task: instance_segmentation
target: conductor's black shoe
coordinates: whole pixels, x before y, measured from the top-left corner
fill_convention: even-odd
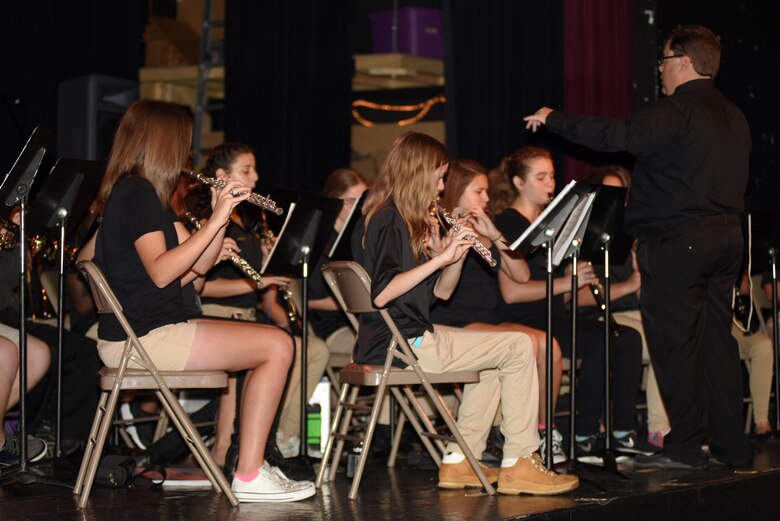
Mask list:
[[[676,460],[662,453],[650,455],[637,455],[634,459],[635,468],[640,469],[678,470],[703,470],[707,468],[707,460],[703,459],[701,462],[693,463],[688,463]]]

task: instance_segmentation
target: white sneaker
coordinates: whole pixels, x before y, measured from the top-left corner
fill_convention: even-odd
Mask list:
[[[553,428],[552,435],[552,443],[553,463],[556,464],[564,462],[568,459],[563,447],[563,438],[560,432],[555,428]],[[541,443],[539,451],[543,459],[545,457],[546,441],[545,430],[540,430]]]
[[[237,478],[233,478],[232,488],[239,502],[287,502],[301,500],[313,496],[316,491],[312,482],[297,482],[287,479],[281,471],[276,471],[265,461],[257,476],[252,481],[245,482]]]
[[[294,480],[286,476],[281,469],[275,466],[270,466],[271,472],[277,476],[282,481],[292,485],[299,486],[303,487],[314,486],[312,482],[307,480]]]

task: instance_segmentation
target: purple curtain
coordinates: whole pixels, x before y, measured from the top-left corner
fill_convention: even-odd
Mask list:
[[[571,113],[618,117],[630,114],[634,109],[634,2],[625,0],[564,0],[564,110]],[[599,162],[590,152],[574,145],[567,152],[564,167],[567,180],[583,178],[591,169],[593,163]]]

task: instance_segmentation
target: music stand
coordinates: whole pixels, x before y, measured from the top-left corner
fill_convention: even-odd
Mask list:
[[[547,261],[546,298],[547,308],[546,361],[547,369],[545,379],[546,407],[545,415],[546,437],[545,465],[549,468],[553,468],[552,442],[553,409],[552,411],[552,378],[551,373],[553,365],[553,312],[552,308],[553,288],[553,253],[556,237],[579,201],[593,190],[592,185],[571,181],[526,230],[523,234],[510,245],[510,249],[514,251],[520,250],[527,253],[542,245],[547,249]],[[572,360],[572,376],[576,370],[576,359]],[[572,378],[572,388],[574,388],[574,383]],[[574,423],[574,416],[570,421]]]
[[[65,238],[72,234],[86,213],[96,194],[104,166],[101,162],[60,158],[54,166],[30,207],[28,218],[31,234],[45,236],[51,240],[56,233],[54,229],[59,229],[59,261],[58,272],[57,321],[56,388],[55,459],[61,458],[62,365],[64,314]],[[72,215],[75,219],[69,219]]]
[[[20,264],[20,290],[19,294],[20,308],[19,347],[19,372],[20,452],[18,465],[0,469],[0,479],[14,477],[23,483],[30,483],[36,481],[37,475],[28,472],[27,455],[26,397],[27,377],[27,341],[25,284],[27,272],[25,255],[26,251],[26,209],[29,192],[44,156],[54,145],[54,139],[50,132],[41,126],[36,127],[0,186],[0,200],[7,206],[20,205],[20,222],[18,230],[18,237]]]
[[[312,192],[296,192],[282,189],[274,193],[276,201],[290,201],[286,218],[271,251],[260,269],[260,273],[289,274],[294,275],[299,269],[302,276],[302,300],[301,367],[300,456],[307,456],[307,384],[308,314],[308,289],[309,263],[312,258],[317,259],[323,252],[330,233],[343,204],[341,200],[322,196]]]

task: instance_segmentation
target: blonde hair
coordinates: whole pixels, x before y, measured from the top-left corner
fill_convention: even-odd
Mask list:
[[[105,173],[99,191],[98,198],[101,203],[105,204],[113,188],[120,179],[126,175],[137,175],[151,181],[163,207],[167,208],[171,197],[177,185],[181,171],[187,168],[190,156],[192,133],[192,120],[181,106],[159,101],[145,100],[132,104],[122,118],[117,129]]]
[[[424,244],[430,228],[428,209],[435,198],[438,182],[434,175],[435,170],[448,163],[448,155],[444,145],[431,136],[414,132],[409,132],[395,139],[372,189],[370,204],[366,211],[366,231],[372,217],[392,198],[409,234],[412,251],[418,259],[427,256]]]

